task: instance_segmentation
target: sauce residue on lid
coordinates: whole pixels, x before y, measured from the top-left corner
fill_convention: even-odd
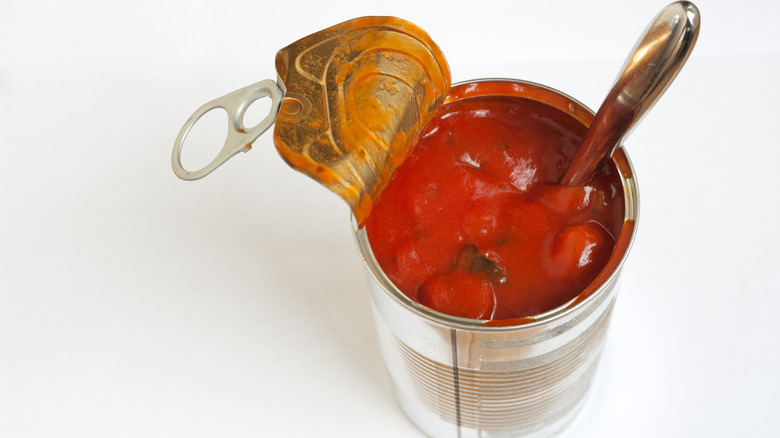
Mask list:
[[[431,119],[447,95],[451,83],[449,67],[440,49],[424,31],[413,24],[394,17],[363,17],[339,24],[306,37],[279,51],[276,58],[276,68],[285,93],[274,131],[274,141],[281,156],[293,167],[317,180],[344,199],[350,206],[359,224],[363,223],[394,172],[409,155],[420,133]]]

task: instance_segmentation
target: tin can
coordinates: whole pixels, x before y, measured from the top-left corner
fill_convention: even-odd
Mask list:
[[[410,299],[393,284],[377,263],[365,230],[353,220],[354,237],[367,272],[380,347],[401,408],[422,431],[433,437],[459,437],[549,436],[560,431],[574,419],[584,403],[598,364],[617,294],[620,272],[635,235],[638,215],[638,190],[632,166],[624,150],[619,147],[613,155],[624,190],[625,219],[613,255],[605,268],[588,288],[568,303],[542,314],[505,324],[492,324],[482,321],[451,316],[428,308]],[[542,102],[569,114],[586,126],[593,120],[593,112],[578,101],[551,88],[524,81],[500,79],[471,81],[453,86],[449,101],[496,94],[517,96]]]

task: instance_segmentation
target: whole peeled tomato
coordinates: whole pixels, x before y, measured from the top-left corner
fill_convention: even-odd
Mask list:
[[[493,289],[487,275],[481,272],[470,272],[458,270],[454,270],[444,274],[433,276],[422,284],[418,291],[418,302],[435,310],[455,316],[477,319],[490,319],[495,309],[495,298]]]
[[[615,243],[613,238],[600,225],[593,223],[582,223],[565,227],[557,233],[550,248],[550,257],[551,261],[548,265],[548,269],[556,276],[563,278],[575,279],[580,283],[586,284],[593,280],[601,269],[608,261]]]

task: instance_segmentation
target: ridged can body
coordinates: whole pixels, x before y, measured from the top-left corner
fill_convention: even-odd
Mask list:
[[[414,302],[397,289],[382,271],[372,253],[365,229],[354,226],[356,243],[367,270],[379,342],[400,405],[411,421],[431,437],[545,437],[560,431],[574,418],[583,404],[598,363],[617,294],[620,270],[635,235],[638,210],[638,192],[631,165],[623,149],[618,149],[613,159],[620,173],[625,195],[625,224],[616,248],[616,254],[588,292],[557,308],[514,325],[489,325],[479,321],[445,315]],[[592,118],[592,111],[569,97],[547,87],[520,81],[510,81],[520,86],[514,94],[545,102],[577,116],[587,125]]]

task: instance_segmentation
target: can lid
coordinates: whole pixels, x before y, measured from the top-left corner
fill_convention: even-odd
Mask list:
[[[393,17],[361,17],[328,28],[303,38],[280,50],[276,57],[279,85],[285,93],[274,129],[274,142],[278,151],[290,166],[312,177],[343,198],[350,206],[359,224],[367,217],[374,203],[394,172],[409,155],[419,134],[446,98],[451,84],[450,71],[443,53],[426,32],[412,23]]]
[[[279,82],[264,80],[208,102],[196,110],[181,129],[174,145],[171,161],[174,172],[182,179],[193,180],[204,177],[238,153],[250,150],[253,142],[275,123],[274,142],[278,151],[290,166],[312,177],[343,198],[350,206],[359,224],[363,222],[394,172],[410,154],[419,134],[446,98],[451,84],[450,71],[443,53],[424,30],[400,18],[371,16],[353,19],[309,35],[280,50],[275,58]],[[192,171],[184,168],[181,161],[182,148],[189,132],[203,115],[218,109],[226,111],[228,116],[228,134],[220,151],[210,163],[201,169]],[[267,97],[271,99],[269,114],[253,128],[245,126],[244,117],[248,107],[255,101]]]

